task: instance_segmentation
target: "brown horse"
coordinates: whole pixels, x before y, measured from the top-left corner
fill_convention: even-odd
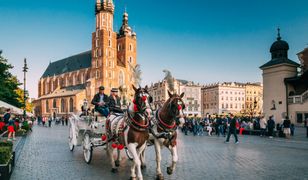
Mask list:
[[[112,171],[116,173],[117,169],[116,166],[119,164],[114,163],[113,154],[113,150],[116,148],[119,150],[123,149],[125,144],[125,146],[133,157],[133,164],[131,168],[131,179],[143,179],[141,171],[141,167],[140,153],[146,148],[146,142],[149,137],[148,127],[149,129],[149,104],[152,100],[152,97],[149,95],[147,86],[144,88],[137,88],[133,86],[135,93],[133,104],[130,105],[128,109],[127,116],[121,116],[123,117],[116,116],[109,120],[107,125],[108,139],[115,138],[115,141],[108,144],[107,149],[109,156],[111,159]],[[118,161],[119,159],[119,152],[118,154]],[[137,177],[136,174],[136,168],[137,170]]]
[[[163,174],[162,174],[160,165],[161,161],[161,151],[162,147],[166,147],[170,150],[172,157],[172,161],[171,165],[167,168],[167,172],[170,176],[174,171],[178,160],[177,149],[177,141],[176,143],[177,135],[176,129],[177,125],[176,119],[183,115],[183,109],[185,109],[185,105],[182,99],[184,96],[184,92],[180,95],[172,94],[168,91],[169,99],[165,102],[161,108],[157,110],[154,116],[153,123],[154,124],[151,128],[150,131],[153,136],[154,140],[157,167],[156,171],[157,175],[157,179],[163,179]],[[142,157],[142,163],[144,163],[144,157]],[[144,156],[144,154],[141,155]]]

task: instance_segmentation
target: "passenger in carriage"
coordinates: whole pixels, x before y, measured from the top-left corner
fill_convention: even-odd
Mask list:
[[[96,94],[93,98],[91,103],[94,105],[95,105],[95,111],[99,112],[102,115],[106,117],[109,115],[109,111],[108,107],[109,103],[109,99],[107,95],[105,94],[104,93],[105,88],[102,86],[100,86],[99,89],[99,93]]]
[[[121,108],[121,99],[118,95],[118,89],[116,88],[112,88],[110,97],[109,98],[109,108],[110,112],[119,113],[123,113],[122,109]]]

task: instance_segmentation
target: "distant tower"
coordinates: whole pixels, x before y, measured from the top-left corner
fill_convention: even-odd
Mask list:
[[[95,8],[96,20],[96,31],[92,33],[92,78],[95,78],[95,90],[97,91],[99,86],[103,85],[108,93],[112,87],[115,87],[113,80],[115,76],[116,62],[117,64],[116,57],[116,39],[117,35],[113,30],[114,8],[114,5],[112,0],[97,0]]]
[[[125,71],[125,82],[123,83],[127,84],[131,85],[134,81],[132,73],[132,68],[136,67],[137,61],[136,57],[137,49],[136,34],[131,28],[128,23],[128,14],[125,9],[125,11],[123,15],[122,25],[119,31],[119,33],[117,39],[117,56],[118,60],[117,63],[118,65],[123,67]],[[131,87],[128,87],[128,95],[130,95],[131,96],[133,92]],[[123,72],[120,71],[119,74],[120,78]]]
[[[297,75],[297,69],[299,66],[299,64],[293,61],[288,59],[288,54],[289,46],[287,42],[282,40],[280,34],[280,30],[278,27],[278,36],[276,41],[272,45],[270,49],[271,56],[271,60],[260,67],[263,72],[263,99],[264,97],[263,111],[267,118],[273,114],[276,122],[280,122],[283,117],[288,112],[287,107],[287,97],[288,87],[284,84],[284,79],[289,77],[293,77]]]

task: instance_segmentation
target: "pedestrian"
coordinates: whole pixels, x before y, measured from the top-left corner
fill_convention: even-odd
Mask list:
[[[61,118],[62,127],[63,125],[64,127],[64,123],[65,119],[63,115]]]
[[[46,119],[45,115],[42,119],[42,124],[44,128],[46,120]]]
[[[196,118],[193,118],[192,122],[193,130],[193,135],[196,136],[197,134],[197,122]]]
[[[261,138],[263,136],[265,136],[266,128],[266,124],[267,126],[266,120],[264,116],[262,116],[259,122],[261,131],[260,134]]]
[[[11,113],[10,109],[7,109],[6,112],[3,117],[5,125],[6,124],[8,124],[11,117]]]
[[[291,131],[290,130],[291,122],[288,116],[286,116],[283,122],[283,130],[286,138],[289,139],[290,137]]]
[[[66,115],[65,120],[65,125],[68,126],[68,115]]]
[[[291,132],[291,136],[294,136],[295,128],[294,124],[292,122],[290,128]]]
[[[51,115],[48,119],[48,127],[51,127],[52,120],[52,116]]]
[[[8,137],[8,141],[11,141],[11,137],[14,139],[12,140],[16,140],[15,137],[14,120],[12,117],[10,120],[9,118],[8,125],[8,133],[9,131]]]
[[[308,139],[308,116],[305,121],[306,123],[306,136]]]
[[[275,126],[275,122],[273,116],[270,116],[268,122],[267,120],[268,132],[269,138],[273,138],[273,133]]]
[[[231,113],[230,118],[230,124],[228,132],[227,138],[225,142],[228,143],[229,143],[230,138],[231,134],[233,134],[235,138],[235,144],[238,144],[239,143],[236,130],[236,125],[237,121],[235,117],[234,119],[234,117]]]
[[[222,118],[218,117],[218,115],[216,115],[216,122],[218,127],[217,130],[218,130],[217,134],[219,137],[221,133],[222,136],[224,132],[223,127]]]

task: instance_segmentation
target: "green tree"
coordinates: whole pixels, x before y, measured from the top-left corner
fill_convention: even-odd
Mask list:
[[[18,100],[18,96],[19,97],[16,91],[17,90],[19,85],[21,85],[17,79],[17,77],[12,75],[12,74],[8,71],[14,67],[12,65],[7,62],[9,61],[2,56],[2,52],[0,49],[0,100],[8,103],[17,107],[22,107],[22,102],[21,104]]]
[[[24,90],[23,90],[19,88],[14,91],[16,92],[18,96],[17,100],[22,104],[22,108],[24,108]],[[28,101],[29,96],[28,95],[27,90],[26,92],[26,111],[28,112],[32,112],[33,108],[33,104]]]

